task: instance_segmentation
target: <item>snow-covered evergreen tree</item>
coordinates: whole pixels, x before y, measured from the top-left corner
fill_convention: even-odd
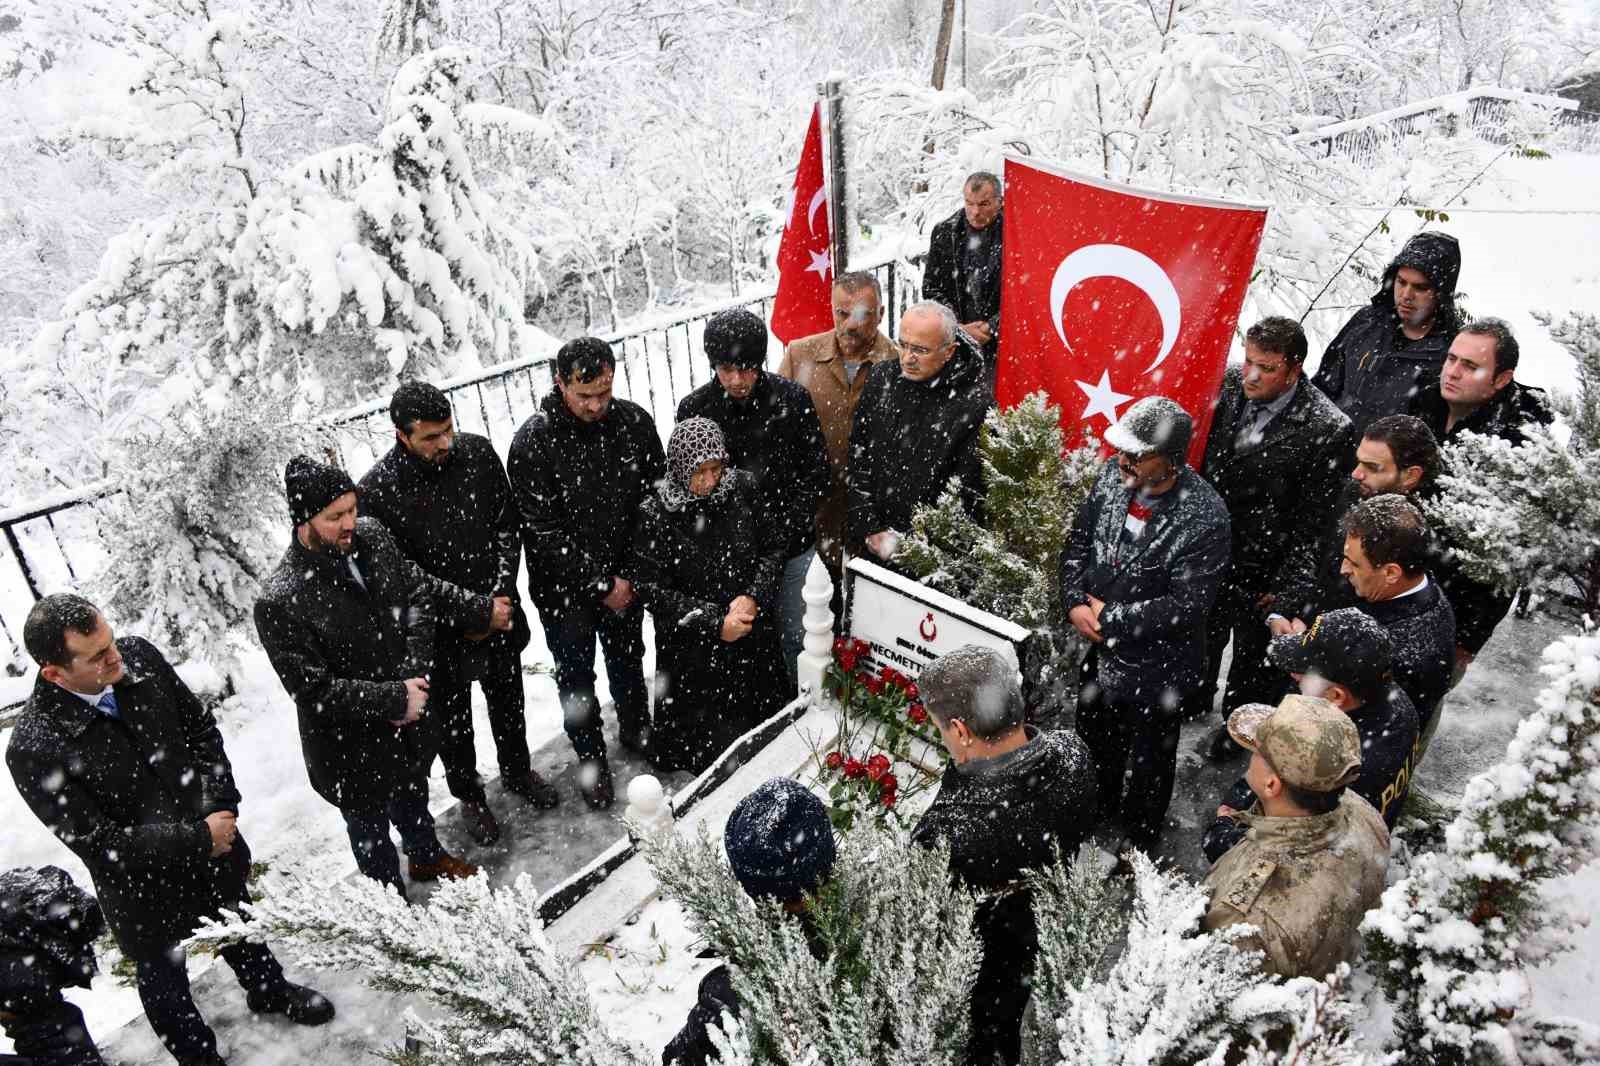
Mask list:
[[[1542,891],[1551,879],[1594,861],[1600,853],[1600,635],[1567,636],[1545,649],[1542,671],[1551,680],[1520,725],[1503,761],[1469,781],[1460,811],[1446,830],[1443,850],[1420,854],[1403,880],[1389,888],[1364,923],[1368,951],[1395,1011],[1395,1042],[1413,1061],[1442,1065],[1599,1061],[1600,1027],[1544,1021],[1523,1014],[1530,989],[1525,971],[1569,947],[1574,929],[1588,920],[1588,901],[1570,901]]]
[[[1600,315],[1573,312],[1558,323],[1545,322],[1552,336],[1574,356],[1576,383],[1574,395],[1552,397],[1564,424],[1524,427],[1525,443],[1515,447],[1502,438],[1465,433],[1443,449],[1447,472],[1439,478],[1443,492],[1423,505],[1429,518],[1446,529],[1466,572],[1509,593],[1544,579],[1567,579],[1575,586],[1589,612],[1600,610]]]

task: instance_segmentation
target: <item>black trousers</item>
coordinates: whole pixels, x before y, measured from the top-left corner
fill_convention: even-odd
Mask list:
[[[104,1066],[104,1062],[87,1031],[80,1008],[63,998],[59,988],[34,987],[8,991],[0,995],[0,1024],[13,1043],[16,1056],[0,1055],[0,1064],[17,1063],[23,1066]]]
[[[1220,680],[1222,658],[1231,638],[1234,650],[1225,687],[1221,714],[1225,721],[1232,710],[1245,703],[1264,703],[1275,705],[1288,690],[1289,680],[1286,674],[1266,662],[1265,656],[1271,634],[1254,602],[1259,594],[1224,584],[1207,619],[1207,653],[1206,672],[1201,686],[1185,701],[1185,717],[1196,719],[1207,717],[1214,707]]]
[[[460,658],[447,669],[437,670],[429,691],[429,707],[438,714],[440,729],[439,755],[445,767],[447,784],[452,795],[464,801],[485,803],[485,791],[476,767],[476,750],[470,698],[473,679],[464,675]],[[483,691],[502,778],[526,776],[532,765],[526,736],[525,703],[519,652],[504,652],[489,656],[482,672],[475,679]]]
[[[1147,700],[1122,698],[1099,687],[1096,675],[1094,655],[1086,664],[1077,710],[1077,728],[1095,763],[1101,820],[1122,829],[1134,845],[1150,851],[1159,837],[1174,787],[1181,714],[1163,708],[1157,695]]]
[[[599,641],[622,736],[644,743],[649,737],[648,694],[643,673],[642,607],[636,602],[620,614],[598,605],[569,609],[551,617],[541,610],[540,616],[547,644],[555,661],[555,675],[563,716],[564,728],[580,760],[589,761],[605,758],[605,748],[599,704],[595,692],[595,641]]]
[[[180,1064],[207,1062],[217,1055],[215,1035],[194,1004],[182,947],[174,945],[165,951],[136,961],[138,991],[147,1017],[153,1029]],[[248,996],[258,997],[279,988],[286,982],[281,966],[265,944],[247,942],[229,945],[218,952],[232,969]]]

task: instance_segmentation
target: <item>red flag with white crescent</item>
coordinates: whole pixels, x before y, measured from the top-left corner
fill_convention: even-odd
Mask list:
[[[772,312],[771,330],[783,343],[832,329],[831,285],[833,276],[830,214],[824,175],[820,106],[815,104],[803,146],[777,256],[779,279]]]
[[[1149,191],[1073,173],[1038,161],[1006,158],[1001,338],[996,399],[1006,408],[1042,388],[1060,408],[1069,447],[1086,428],[1101,436],[1136,398],[1163,395],[1180,403],[1195,420],[1189,459],[1198,468],[1234,332],[1266,220],[1266,207]]]

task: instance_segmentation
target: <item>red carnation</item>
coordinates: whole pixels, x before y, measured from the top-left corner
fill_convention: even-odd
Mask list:
[[[876,696],[880,694],[883,690],[883,682],[881,678],[877,676],[868,674],[859,674],[858,679],[865,688],[869,694]]]
[[[885,772],[878,780],[878,784],[883,791],[887,793],[892,793],[898,790],[898,780],[892,772]]]
[[[927,721],[928,715],[922,703],[918,702],[909,705],[907,712],[908,718],[914,723],[919,725],[923,724]]]
[[[867,777],[874,781],[878,781],[888,774],[892,763],[888,757],[880,753],[872,755],[867,761],[866,766]]]
[[[837,751],[832,751],[827,754],[824,761],[825,765],[828,769],[837,770],[844,764],[845,760],[843,754]]]
[[[885,809],[892,809],[896,802],[897,797],[895,791],[884,791],[880,798],[880,801]]]
[[[836,658],[841,668],[848,672],[854,671],[857,665],[859,657],[858,653],[852,647],[838,652]]]
[[[905,691],[908,698],[913,701],[919,700],[920,694],[917,684],[909,681],[905,687]]]
[[[843,771],[844,777],[848,779],[854,779],[862,777],[866,774],[867,770],[866,765],[856,758],[850,758],[845,761]]]
[[[859,639],[852,639],[852,650],[859,656],[864,656],[870,654],[871,646],[869,642]]]
[[[842,656],[850,647],[849,642],[843,637],[836,637],[832,644],[832,653],[835,658]]]

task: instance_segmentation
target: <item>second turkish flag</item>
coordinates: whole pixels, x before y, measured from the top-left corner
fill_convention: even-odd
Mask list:
[[[997,400],[1008,408],[1041,387],[1060,408],[1069,445],[1087,428],[1100,435],[1140,396],[1163,395],[1180,403],[1196,421],[1189,462],[1198,468],[1237,321],[1266,220],[1266,207],[1146,191],[1079,175],[1035,161],[1007,157],[1005,169],[1005,230]]]
[[[814,107],[803,146],[777,256],[779,278],[772,311],[771,330],[785,345],[798,338],[829,330],[832,326],[831,284],[832,278],[830,217],[824,171],[820,105]]]

